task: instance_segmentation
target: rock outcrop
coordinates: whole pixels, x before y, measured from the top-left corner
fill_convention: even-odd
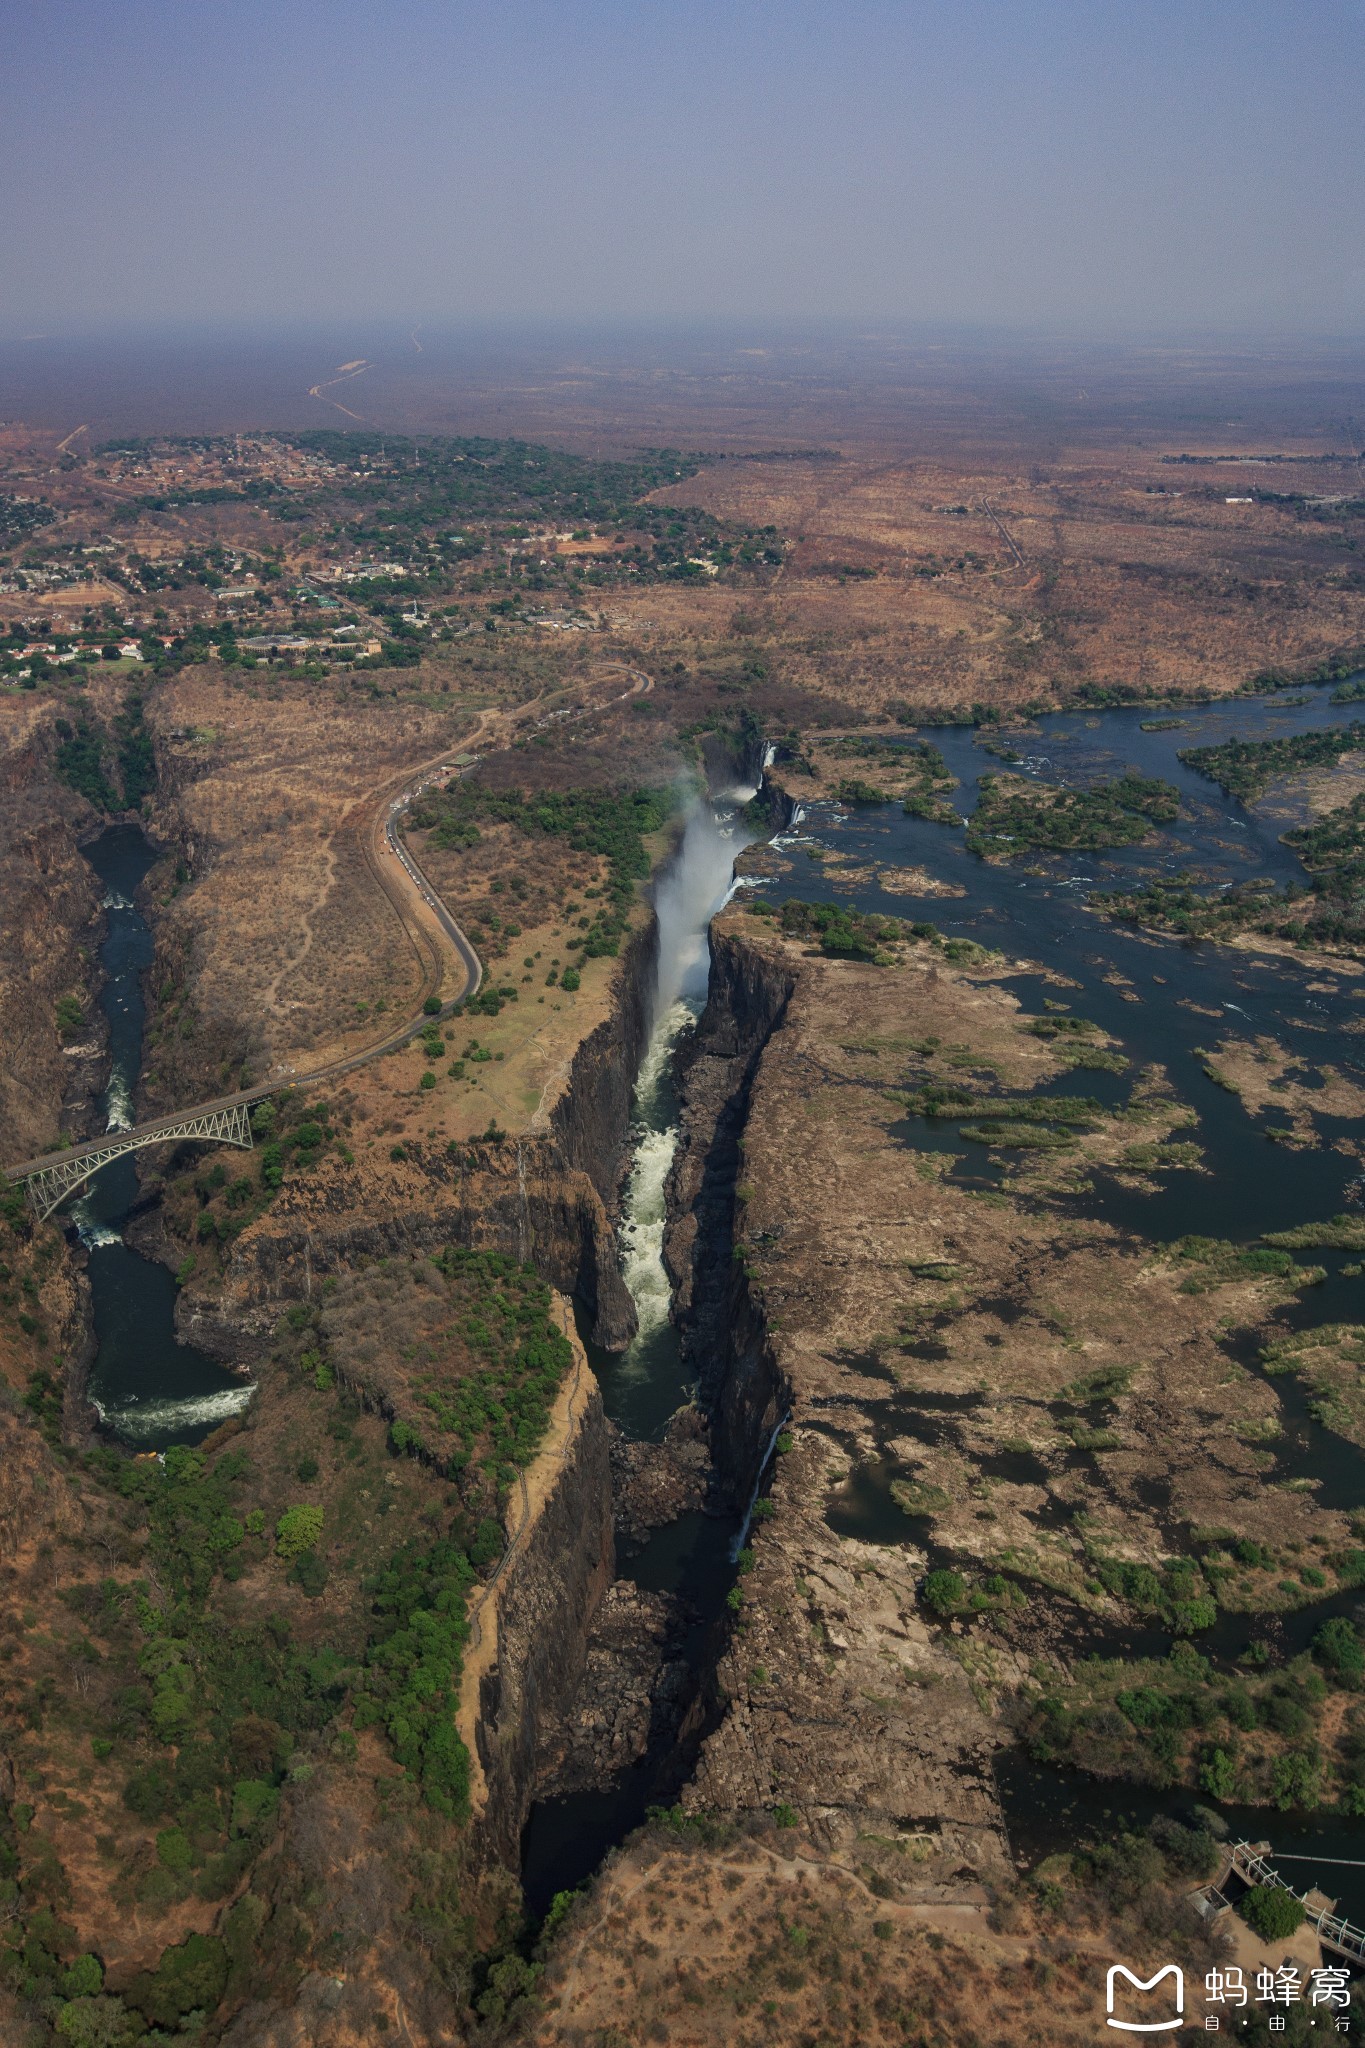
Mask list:
[[[739,1612],[715,1668],[709,1729],[683,1803],[701,1810],[754,1811],[789,1803],[831,1849],[848,1845],[870,1830],[913,1860],[919,1883],[950,1886],[1009,1867],[989,1762],[998,1736],[960,1661],[917,1605],[927,1554],[914,1540],[884,1545],[839,1535],[826,1519],[828,1440],[805,1427],[833,1399],[856,1430],[860,1397],[885,1391],[824,1354],[839,1347],[839,1290],[827,1277],[814,1289],[785,1269],[793,1252],[802,1267],[824,1238],[823,1274],[847,1211],[823,1215],[813,1189],[788,1184],[800,1167],[800,1114],[820,1058],[820,1028],[807,1014],[811,992],[831,970],[750,933],[737,916],[713,926],[710,1000],[684,1064],[682,1138],[672,1172],[666,1257],[677,1284],[684,1343],[700,1379],[720,1486],[733,1507],[746,1506],[782,1424],[793,1424],[769,1475],[770,1496],[750,1538],[752,1567],[739,1581]],[[785,1283],[780,1330],[761,1282],[780,1273]]]
[[[750,1302],[743,1269],[734,1256],[734,1224],[752,1086],[765,1046],[781,1027],[795,982],[789,968],[719,927],[713,933],[709,998],[699,1029],[684,1050],[680,1078],[683,1106],[680,1138],[667,1189],[669,1224],[663,1245],[687,1357],[697,1375],[703,1402],[711,1416],[711,1446],[720,1485],[732,1502],[741,1505],[752,1488],[764,1448],[791,1397]]]
[[[515,1871],[541,1755],[560,1741],[585,1665],[590,1631],[615,1567],[606,1423],[597,1384],[577,1341],[565,1303],[561,1305],[561,1321],[575,1348],[575,1361],[554,1409],[545,1439],[511,1506],[511,1540],[505,1561],[473,1615],[473,1627],[462,1685],[461,1731],[476,1763],[473,1784],[475,1842],[479,1851]]]
[[[29,1157],[49,1146],[60,1129],[76,1137],[85,1133],[88,1102],[102,1080],[104,1031],[92,1004],[100,891],[96,877],[78,850],[77,837],[97,822],[91,806],[54,778],[51,759],[56,737],[50,722],[39,723],[35,713],[30,728],[0,735],[0,964],[0,1164]],[[57,1018],[62,998],[74,999],[65,1042]]]
[[[606,1592],[590,1639],[581,1683],[570,1714],[561,1718],[552,1740],[543,1747],[537,1796],[546,1800],[607,1786],[624,1772],[674,1742],[696,1692],[695,1672],[684,1653],[685,1613],[677,1600],[618,1579]]]

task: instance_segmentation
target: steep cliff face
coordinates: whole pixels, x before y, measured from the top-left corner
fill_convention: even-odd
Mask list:
[[[758,792],[755,802],[761,807],[775,831],[785,831],[794,823],[799,808],[798,803],[783,785],[780,767],[775,769],[766,764],[761,767]]]
[[[735,1256],[735,1207],[743,1202],[742,1162],[752,1085],[765,1048],[782,1025],[795,980],[788,968],[724,927],[713,929],[708,1003],[697,1033],[686,1049],[680,1081],[683,1104],[680,1139],[669,1180],[664,1260],[674,1284],[684,1350],[712,1417],[711,1442],[717,1473],[725,1493],[736,1502],[747,1497],[772,1430],[789,1405],[790,1391],[774,1357],[762,1319],[751,1303],[743,1264]]]
[[[916,1883],[958,1887],[1009,1868],[989,1759],[998,1737],[984,1691],[918,1597],[928,1558],[909,1515],[891,1540],[865,1540],[837,1523],[830,1506],[855,1463],[873,1464],[888,1383],[868,1349],[906,1260],[899,1247],[909,1174],[896,1142],[875,1119],[887,1107],[876,1083],[857,1085],[838,1068],[853,1021],[879,1019],[917,999],[935,1003],[929,979],[889,986],[880,969],[816,958],[738,913],[713,926],[711,999],[685,1079],[685,1144],[676,1166],[670,1256],[688,1294],[684,1334],[710,1397],[713,1454],[732,1502],[745,1503],[770,1446],[776,1449],[765,1512],[748,1533],[749,1567],[736,1584],[736,1620],[716,1662],[713,1717],[684,1804],[725,1811],[761,1809],[784,1799],[831,1850],[872,1841],[888,1845],[888,1879],[914,1865]]]
[[[634,1331],[634,1308],[620,1278],[611,1224],[602,1200],[586,1173],[565,1170],[554,1142],[523,1139],[505,1146],[474,1170],[456,1165],[444,1151],[410,1155],[381,1181],[338,1161],[325,1163],[307,1185],[286,1187],[269,1213],[239,1241],[221,1287],[212,1293],[187,1287],[177,1298],[177,1322],[183,1336],[226,1361],[245,1366],[261,1354],[286,1303],[312,1298],[328,1277],[372,1260],[412,1251],[434,1252],[448,1245],[501,1252],[528,1263],[563,1293],[579,1298],[592,1320],[594,1341],[619,1349]],[[184,1255],[187,1241],[169,1228],[166,1208],[153,1204],[129,1226],[128,1239],[142,1252],[176,1266]]]
[[[104,1033],[93,1003],[99,900],[98,882],[77,848],[78,835],[97,823],[92,807],[55,779],[51,766],[56,739],[50,724],[38,724],[22,735],[0,735],[0,984],[0,1164],[28,1157],[50,1146],[60,1129],[83,1135],[83,1107],[100,1083]],[[72,1003],[65,1028],[59,1025],[58,1004],[69,997]]]
[[[548,1120],[566,1165],[587,1175],[606,1208],[614,1208],[623,1171],[635,1081],[648,1038],[650,997],[654,985],[658,948],[658,927],[652,916],[628,940],[621,959],[613,1015],[601,1023],[580,1045],[560,1093],[544,1103],[531,1129]]]
[[[475,1618],[463,1684],[460,1724],[477,1765],[473,1778],[474,1840],[481,1854],[515,1871],[540,1759],[562,1729],[583,1674],[589,1633],[615,1568],[607,1426],[597,1386],[565,1311],[563,1324],[575,1345],[575,1367],[566,1382],[539,1455],[527,1474],[509,1557]]]

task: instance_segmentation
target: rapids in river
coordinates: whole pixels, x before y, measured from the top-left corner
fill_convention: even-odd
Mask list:
[[[639,1330],[626,1351],[615,1355],[587,1346],[608,1416],[631,1438],[656,1440],[694,1391],[684,1368],[678,1331],[670,1320],[671,1286],[663,1260],[666,1183],[678,1142],[678,1104],[672,1076],[679,1039],[699,1018],[708,993],[710,920],[733,891],[735,856],[754,834],[743,825],[742,810],[756,789],[736,788],[691,806],[677,855],[656,884],[658,951],[649,1036],[635,1090],[631,1165],[623,1196],[619,1233],[622,1272],[636,1307]],[[556,1892],[573,1887],[591,1874],[607,1850],[676,1789],[684,1759],[672,1750],[625,1772],[609,1790],[581,1792],[539,1803],[532,1811],[523,1842],[523,1883],[530,1910],[543,1913]],[[637,1553],[618,1562],[619,1573],[647,1591],[682,1595],[687,1605],[684,1655],[699,1664],[708,1635],[717,1628],[735,1568],[732,1554],[739,1519],[691,1511],[653,1534]]]
[[[159,1450],[174,1442],[196,1442],[249,1402],[253,1389],[203,1352],[177,1339],[174,1322],[176,1282],[165,1266],[140,1256],[124,1240],[124,1229],[139,1192],[133,1154],[103,1167],[69,1215],[86,1250],[97,1351],[87,1390],[105,1428],[138,1451]],[[138,827],[119,822],[82,850],[104,885],[107,934],[99,953],[106,979],[99,998],[109,1028],[110,1080],[98,1104],[105,1130],[128,1129],[142,1052],[146,1013],[141,978],[154,957],[151,935],[135,894],[158,854]]]
[[[1155,1243],[1194,1231],[1240,1241],[1356,1206],[1365,1191],[1356,1125],[1313,1108],[1317,1147],[1293,1150],[1272,1140],[1276,1108],[1253,1115],[1203,1071],[1220,1036],[1271,1037],[1311,1074],[1326,1065],[1365,1087],[1365,982],[1346,974],[1325,976],[1293,957],[1150,936],[1088,910],[1089,892],[1196,868],[1207,888],[1264,874],[1279,886],[1305,877],[1279,835],[1302,814],[1280,800],[1245,809],[1178,760],[1178,749],[1235,736],[1257,739],[1346,723],[1354,714],[1320,690],[1185,709],[1162,730],[1140,709],[1051,714],[1015,743],[1023,759],[999,759],[997,736],[960,727],[918,730],[939,747],[959,785],[951,800],[969,816],[982,774],[1009,772],[1079,786],[1130,767],[1178,787],[1182,815],[1142,846],[1076,856],[1033,854],[993,867],[966,851],[961,830],[903,815],[896,804],[853,810],[817,804],[776,842],[792,866],[761,885],[769,901],[795,896],[936,923],[942,931],[1063,972],[1077,984],[1066,1001],[1122,1042],[1131,1071],[1065,1076],[1055,1088],[1120,1102],[1141,1066],[1159,1062],[1196,1112],[1207,1172],[1159,1172],[1149,1193],[1100,1172],[1079,1206]],[[748,790],[736,790],[691,812],[679,853],[655,890],[661,942],[651,1030],[636,1087],[633,1150],[620,1230],[622,1268],[637,1309],[639,1333],[624,1354],[591,1353],[609,1415],[630,1438],[657,1440],[690,1394],[662,1260],[665,1186],[678,1135],[673,1053],[706,999],[709,919],[731,891]],[[90,1388],[109,1430],[140,1449],[196,1439],[251,1398],[251,1389],[174,1334],[174,1279],[123,1243],[123,1224],[138,1192],[131,1159],[103,1171],[71,1217],[89,1251],[98,1351]],[[102,1108],[110,1128],[127,1121],[141,1054],[143,1007],[138,977],[151,960],[150,934],[134,900],[155,853],[135,826],[113,825],[86,851],[106,887],[109,933],[102,950],[114,1072]],[[610,1789],[541,1803],[526,1828],[524,1878],[533,1911],[589,1874],[606,1850],[678,1784],[679,1757],[651,1758]],[[620,1568],[642,1588],[680,1594],[686,1605],[686,1657],[704,1665],[733,1577],[738,1521],[696,1512],[658,1531]],[[1117,1813],[1145,1811],[1145,1797],[1010,1759],[1000,1778],[1016,1846],[1030,1854],[1068,1843],[1088,1819],[1109,1830]],[[1325,1503],[1365,1506],[1365,1459],[1321,1425],[1293,1381],[1276,1382],[1285,1415],[1275,1476],[1312,1479]],[[1349,1253],[1314,1251],[1328,1278],[1288,1312],[1291,1322],[1365,1321],[1365,1283]],[[839,1505],[837,1525],[874,1542],[895,1540],[884,1475],[867,1469]],[[955,1183],[989,1186],[995,1169],[955,1127],[907,1118],[906,1144],[950,1150]],[[1363,1828],[1325,1815],[1261,1815],[1276,1843],[1336,1856],[1343,1825],[1359,1847]],[[1365,1891],[1347,1870],[1321,1869],[1319,1881],[1365,1921]],[[941,886],[920,897],[881,886],[887,871],[915,867]],[[1030,1011],[1059,994],[1055,984],[1023,972],[1009,981]]]

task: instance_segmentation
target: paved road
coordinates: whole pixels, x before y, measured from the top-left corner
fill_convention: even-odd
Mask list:
[[[399,836],[399,820],[405,808],[417,796],[433,785],[444,786],[449,777],[439,772],[416,783],[390,803],[384,822],[384,837],[388,853],[399,860],[422,900],[432,912],[462,963],[467,982],[459,1000],[465,1000],[477,993],[482,981],[482,965],[476,952]]]
[[[389,784],[369,825],[362,833],[362,847],[373,873],[413,939],[423,967],[422,1004],[439,984],[443,964],[433,947],[425,952],[411,925],[411,907],[403,902],[405,892],[378,850],[379,844],[401,864],[406,880],[453,947],[464,971],[465,983],[459,994],[442,1005],[443,1015],[478,989],[483,972],[477,953],[397,838],[397,822],[410,799],[456,772],[447,750],[443,757],[424,766],[415,779],[406,782],[395,792]],[[71,1165],[125,1138],[133,1148],[152,1141],[159,1131],[170,1129],[191,1117],[260,1100],[284,1087],[305,1087],[341,1076],[409,1041],[434,1021],[423,1011],[362,1051],[312,1069],[275,1068],[268,1078],[250,1088],[184,1108],[121,1133],[106,1132],[93,1141],[33,1159],[7,1169],[7,1177],[12,1183],[43,1167]]]
[[[439,990],[447,964],[430,931],[433,924],[454,952],[463,970],[464,984],[458,995],[442,1003],[442,1017],[479,990],[483,967],[476,952],[399,836],[399,819],[415,796],[477,765],[477,756],[458,767],[451,755],[468,751],[465,744],[448,748],[397,784],[386,784],[368,824],[360,828],[361,850],[378,884],[387,895],[414,946],[423,969],[422,1004]],[[286,1087],[309,1087],[338,1078],[406,1043],[435,1021],[422,1007],[414,1018],[359,1052],[311,1069],[280,1068],[251,1088],[185,1107],[170,1115],[12,1166],[5,1173],[12,1184],[45,1167],[71,1166],[125,1138],[132,1149],[154,1141],[159,1132],[171,1130],[187,1118],[257,1101]],[[631,681],[608,705],[652,689],[652,678],[623,664],[605,663],[600,668],[625,674]],[[584,717],[607,706],[593,704],[537,721],[535,730],[551,722]]]
[[[1021,570],[1026,570],[1025,560],[1017,544],[988,500],[982,499],[982,507],[997,529]]]

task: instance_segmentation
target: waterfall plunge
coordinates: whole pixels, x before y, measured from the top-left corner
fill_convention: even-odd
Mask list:
[[[688,814],[678,855],[658,884],[655,901],[659,932],[658,968],[651,1010],[651,1033],[636,1085],[635,1114],[638,1137],[622,1208],[623,1276],[636,1307],[639,1331],[622,1363],[627,1373],[647,1371],[646,1340],[668,1322],[671,1290],[662,1255],[665,1220],[665,1187],[679,1137],[670,1082],[672,1057],[680,1033],[700,1012],[706,999],[709,970],[708,930],[711,918],[732,893],[734,858],[747,841],[738,810],[753,794],[752,789],[732,789],[712,803],[696,799]]]

